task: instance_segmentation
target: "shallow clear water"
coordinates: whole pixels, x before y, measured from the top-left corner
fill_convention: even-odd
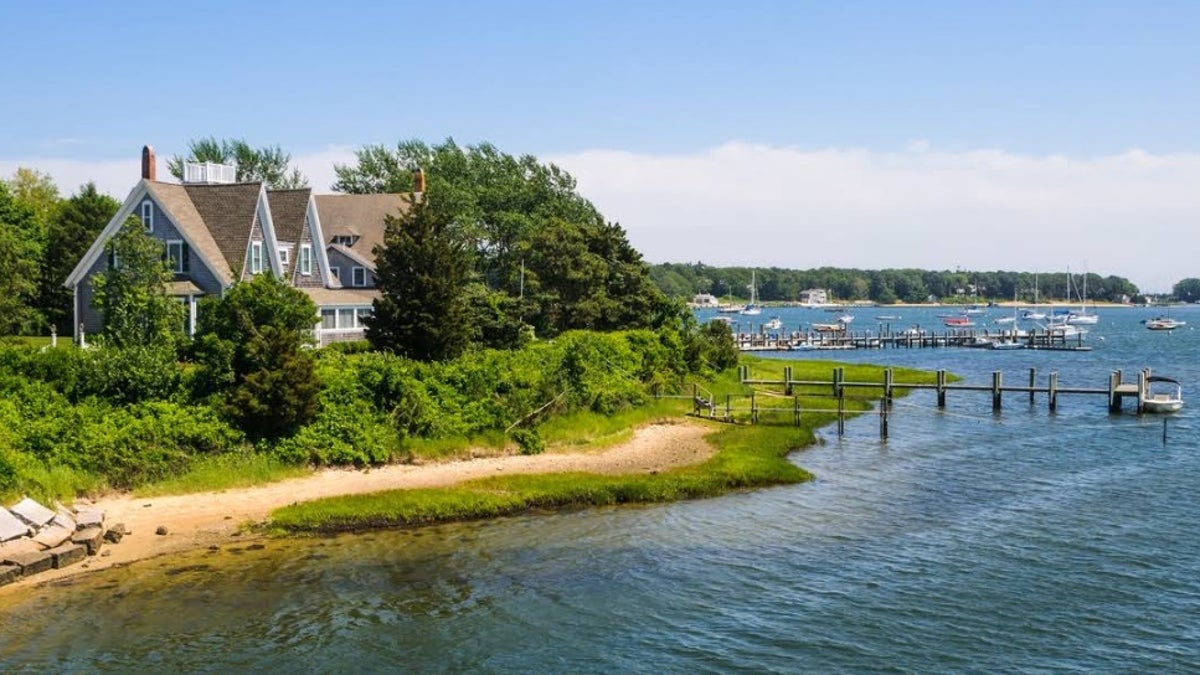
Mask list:
[[[1200,401],[1200,332],[1152,333],[1137,324],[1153,310],[1104,311],[1089,353],[894,350],[830,353],[828,358],[948,369],[983,384],[994,369],[1019,382],[1030,367],[1059,372],[1063,386],[1104,386],[1113,367],[1133,374],[1142,366],[1183,379],[1190,408],[1168,420],[1165,445],[1162,418],[1106,414],[1104,397],[1063,397],[1056,415],[1011,394],[1001,415],[992,415],[988,395],[950,394],[948,411],[936,413],[925,391],[900,401],[885,445],[871,416],[849,422],[845,438],[824,430],[823,443],[792,457],[818,476],[812,483],[663,506],[611,509],[317,540],[269,543],[261,550],[204,551],[82,577],[67,587],[40,589],[0,609],[0,671],[416,672],[1200,672],[1200,547],[1196,534],[1200,455],[1195,413]],[[788,323],[825,320],[818,311],[796,309],[782,315]],[[1200,311],[1182,310],[1174,315],[1200,327]]]

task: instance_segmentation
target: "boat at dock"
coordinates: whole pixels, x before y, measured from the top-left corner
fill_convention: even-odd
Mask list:
[[[1172,413],[1181,410],[1183,406],[1182,391],[1181,385],[1176,379],[1160,376],[1148,376],[1146,380],[1146,388],[1141,397],[1140,407],[1143,412],[1150,413]]]
[[[775,316],[763,324],[763,330],[780,330],[783,324],[781,318],[777,316]]]

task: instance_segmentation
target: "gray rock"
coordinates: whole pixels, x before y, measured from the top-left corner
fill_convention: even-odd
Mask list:
[[[104,512],[94,509],[81,509],[75,516],[78,528],[82,530],[92,527],[103,527],[104,521]]]
[[[7,564],[0,564],[0,587],[11,583],[22,577],[21,569],[19,566]]]
[[[0,562],[2,562],[12,555],[43,551],[44,547],[27,537],[0,544]]]
[[[42,505],[34,500],[27,497],[17,504],[9,508],[9,511],[33,527],[40,528],[51,522],[55,516],[55,512]]]
[[[169,533],[168,527],[161,525],[156,528],[156,535],[164,536]]]
[[[28,576],[52,569],[54,564],[54,559],[52,555],[45,551],[24,553],[7,556],[4,562],[18,566],[21,570],[23,576]]]
[[[52,556],[54,569],[59,569],[83,561],[87,555],[87,547],[80,545],[68,543],[46,551]]]
[[[68,528],[57,524],[53,524],[40,530],[32,539],[46,548],[53,548],[58,546],[69,540],[75,531],[74,527]]]
[[[104,532],[102,528],[98,527],[90,527],[77,531],[71,538],[72,543],[85,546],[88,554],[94,556],[99,552],[104,540]]]
[[[0,542],[8,541],[26,536],[31,532],[28,524],[14,515],[4,508],[0,508]]]
[[[124,523],[118,523],[106,531],[104,537],[107,542],[115,544],[120,543],[123,537],[129,533]]]

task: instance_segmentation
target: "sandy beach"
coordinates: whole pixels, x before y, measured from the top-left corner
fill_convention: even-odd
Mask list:
[[[122,522],[131,533],[118,544],[105,545],[100,554],[72,567],[49,571],[17,582],[1,589],[1,593],[168,554],[250,540],[256,535],[243,533],[243,524],[264,522],[274,509],[294,503],[332,496],[375,492],[384,490],[441,487],[497,474],[523,474],[579,471],[613,474],[650,472],[700,462],[711,456],[716,449],[703,438],[712,428],[693,420],[653,424],[637,429],[630,440],[599,451],[552,451],[532,456],[510,455],[415,465],[392,465],[362,470],[325,469],[304,477],[252,488],[149,498],[120,495],[98,500],[93,504],[105,512],[109,526]],[[155,534],[159,526],[167,528],[167,535]]]

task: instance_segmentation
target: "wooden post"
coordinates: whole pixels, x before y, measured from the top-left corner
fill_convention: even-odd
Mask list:
[[[1058,385],[1058,376],[1057,372],[1050,372],[1048,379],[1048,403],[1049,411],[1054,412],[1057,410]]]
[[[992,375],[992,407],[993,411],[999,411],[1002,407],[1002,371],[994,371]]]
[[[937,406],[940,410],[946,407],[946,370],[938,370],[937,373],[936,387],[937,395]]]
[[[882,441],[886,441],[888,437],[888,401],[886,397],[883,397],[880,402],[880,437]]]
[[[700,412],[700,407],[699,403],[700,399],[698,392],[698,385],[694,383],[693,386],[693,397],[692,395],[694,409],[693,412],[695,415],[699,416]]]
[[[1138,386],[1138,390],[1137,413],[1140,415],[1145,412],[1143,403],[1146,397],[1148,384],[1148,369],[1144,369],[1139,373]]]
[[[731,395],[727,395],[726,399],[725,414],[725,422],[732,422],[731,399]]]
[[[1036,368],[1030,368],[1029,371],[1029,402],[1031,406],[1035,403],[1035,394],[1034,389],[1036,386]]]
[[[837,398],[837,418],[838,422],[837,425],[839,438],[840,437],[844,436],[845,430],[845,405],[844,396],[841,395],[841,390],[839,390],[839,394]]]
[[[758,424],[758,411],[756,403],[756,393],[752,391],[751,396],[751,424]]]
[[[884,371],[884,394],[883,399],[886,406],[890,408],[893,404],[893,394],[894,372],[892,368],[886,368]]]
[[[794,407],[793,411],[794,417],[794,425],[798,427],[801,425],[801,414],[799,400],[799,396],[793,396]]]
[[[1110,413],[1119,413],[1121,409],[1121,403],[1120,398],[1117,394],[1117,390],[1121,384],[1122,374],[1120,370],[1113,370],[1110,374],[1108,389],[1108,409]]]
[[[792,382],[793,378],[793,367],[789,365],[785,367],[784,371],[785,387],[785,395],[793,395],[793,390]]]

